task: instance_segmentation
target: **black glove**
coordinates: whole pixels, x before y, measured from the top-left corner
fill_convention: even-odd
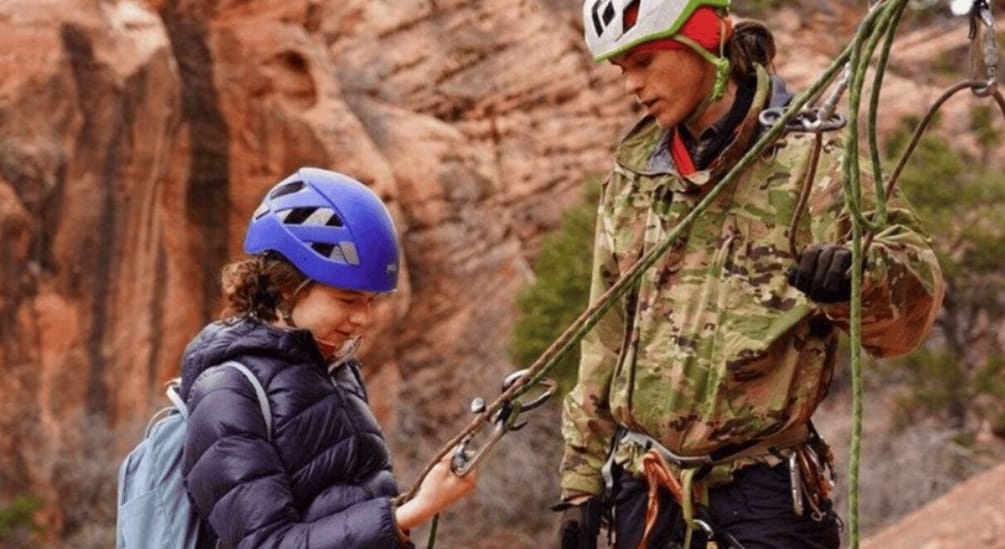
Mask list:
[[[552,508],[562,512],[561,523],[559,531],[559,542],[561,549],[596,549],[598,536],[600,531],[603,507],[600,498],[592,497],[581,503],[577,504],[562,503]]]
[[[843,246],[835,244],[816,244],[808,247],[800,254],[797,264],[787,270],[787,282],[806,294],[811,300],[821,303],[836,303],[850,300],[851,292],[850,268],[852,261],[851,251]]]

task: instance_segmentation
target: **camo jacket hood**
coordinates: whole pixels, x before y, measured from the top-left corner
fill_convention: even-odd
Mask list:
[[[791,133],[784,136],[722,192],[642,278],[640,284],[607,313],[583,341],[578,383],[564,401],[563,434],[566,443],[561,482],[564,493],[601,493],[600,471],[619,426],[649,435],[680,455],[705,455],[725,446],[765,437],[808,420],[828,391],[834,367],[838,328],[848,328],[848,303],[817,305],[786,282],[785,270],[794,263],[789,244],[789,228],[813,150],[813,135]],[[612,172],[602,187],[595,238],[591,301],[595,301],[648,250],[660,243],[746,152],[761,129],[757,116],[767,105],[785,99],[780,83],[759,67],[757,90],[750,110],[737,129],[735,139],[708,168],[686,178],[677,174],[666,150],[667,134],[648,116],[619,143]],[[917,345],[930,329],[944,293],[941,272],[927,238],[906,200],[896,194],[888,203],[888,224],[871,245],[863,287],[863,344],[868,352],[880,356],[903,354]],[[849,242],[850,224],[841,194],[839,133],[826,134],[822,155],[809,199],[809,209],[795,233],[799,251],[812,243]],[[639,472],[640,449],[618,446],[614,457],[630,472]],[[871,207],[871,182],[866,178],[862,184],[867,213]]]

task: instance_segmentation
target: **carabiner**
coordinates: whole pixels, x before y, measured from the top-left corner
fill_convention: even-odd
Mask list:
[[[846,117],[835,112],[827,116],[824,109],[810,109],[801,111],[786,126],[786,131],[801,133],[813,133],[835,131],[843,128],[847,123]],[[785,113],[785,107],[774,107],[762,111],[759,116],[760,123],[768,127],[775,125],[780,121]]]
[[[999,52],[996,41],[996,31],[990,5],[986,0],[975,0],[970,13],[970,28],[969,37],[972,42],[971,49],[971,59],[974,79],[986,83],[982,86],[974,86],[970,89],[974,95],[980,97],[986,97],[994,94],[997,85],[999,62]]]
[[[506,432],[518,430],[526,425],[527,421],[517,422],[517,419],[522,412],[535,409],[544,404],[557,390],[557,385],[552,379],[542,378],[535,383],[543,388],[543,392],[531,400],[525,401],[518,399],[504,401],[500,407],[486,421],[494,425],[492,433],[476,452],[468,448],[474,437],[474,432],[463,438],[454,452],[451,462],[451,470],[457,477],[462,477],[471,472],[474,468],[501,439]],[[503,393],[515,383],[529,374],[529,370],[514,371],[504,379],[502,386]],[[471,402],[471,411],[476,414],[485,413],[485,400],[479,397]]]

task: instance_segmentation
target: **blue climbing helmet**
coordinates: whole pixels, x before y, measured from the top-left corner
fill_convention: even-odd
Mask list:
[[[376,194],[357,180],[336,172],[315,168],[302,168],[295,173],[281,181],[266,194],[260,206],[254,213],[245,238],[244,249],[250,254],[273,251],[282,255],[310,279],[330,286],[349,290],[375,292],[390,292],[396,290],[399,265],[397,234],[388,210]]]

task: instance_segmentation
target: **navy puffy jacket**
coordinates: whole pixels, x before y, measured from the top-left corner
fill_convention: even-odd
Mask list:
[[[186,486],[198,514],[225,546],[303,548],[384,548],[401,546],[390,500],[399,491],[392,474],[389,454],[377,423],[368,406],[355,361],[344,364],[329,372],[309,331],[281,330],[251,318],[209,325],[187,347],[184,360],[181,391],[190,413],[183,465]],[[272,442],[267,439],[266,426],[253,386],[236,369],[213,367],[229,360],[239,361],[255,373],[265,389],[272,409]]]

